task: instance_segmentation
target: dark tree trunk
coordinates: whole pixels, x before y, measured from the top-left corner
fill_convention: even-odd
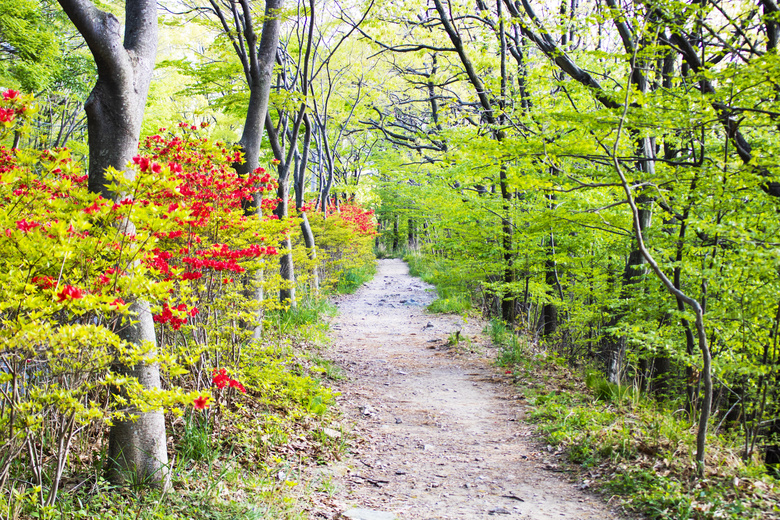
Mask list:
[[[399,246],[399,219],[398,215],[395,215],[393,225],[393,236],[392,249],[393,253],[397,253]]]
[[[269,103],[269,98],[280,33],[280,13],[284,0],[266,0],[264,18],[259,45],[249,1],[232,2],[229,7],[231,12],[227,15],[221,10],[227,6],[214,0],[210,0],[211,8],[220,21],[223,30],[229,37],[236,53],[240,59],[250,94],[244,126],[238,145],[244,155],[244,162],[232,165],[237,174],[243,177],[252,173],[259,167],[259,156]],[[244,291],[246,297],[261,301],[265,298],[262,283],[264,272],[260,270],[246,275]],[[246,215],[258,214],[261,218],[261,202],[262,194],[257,193],[252,201],[244,203],[244,210]],[[262,309],[251,324],[243,324],[254,328],[253,339],[260,340],[262,333]],[[232,20],[241,21],[240,34],[236,34]]]
[[[104,174],[109,166],[133,176],[134,170],[125,170],[131,159],[137,152],[142,120],[157,49],[157,3],[153,0],[128,0],[125,7],[126,21],[124,40],[120,32],[120,24],[114,15],[99,10],[88,0],[59,0],[61,6],[84,38],[93,55],[98,71],[98,79],[85,105],[87,116],[90,158],[88,184],[90,191],[101,194],[104,198],[113,199],[118,196]],[[116,484],[132,481],[162,486],[167,485],[168,464],[164,417],[161,410],[142,413],[129,411],[138,417],[133,421],[116,421],[111,429],[109,440],[109,475]],[[139,300],[131,306],[131,315],[125,318],[125,326],[117,332],[125,340],[137,345],[146,342],[157,345],[149,303]],[[160,388],[159,366],[150,362],[132,367],[118,366],[117,371],[136,377],[146,389]],[[126,232],[132,232],[132,223],[125,222]]]
[[[237,41],[233,41],[234,47],[241,58],[250,94],[243,132],[238,144],[244,154],[244,163],[233,165],[239,175],[248,175],[259,167],[259,157],[265,121],[268,110],[273,68],[276,62],[276,56],[280,34],[280,13],[284,0],[266,0],[264,19],[259,45],[254,27],[252,15],[247,1],[240,2],[242,12],[240,17],[236,11],[233,18],[243,20],[244,25],[243,29],[246,46],[250,52],[243,51],[243,45]],[[224,17],[218,14],[223,22],[223,28],[229,35],[232,28]],[[218,11],[219,7],[212,1],[214,8]],[[256,206],[259,209],[259,200],[255,200]],[[238,4],[233,4],[234,9],[238,10]]]
[[[552,299],[556,297],[557,277],[556,271],[557,267],[554,258],[555,246],[554,237],[550,233],[545,264],[545,281],[548,287],[548,297]],[[544,304],[542,311],[542,318],[543,322],[542,333],[544,337],[548,338],[554,335],[558,328],[558,306],[551,302]]]

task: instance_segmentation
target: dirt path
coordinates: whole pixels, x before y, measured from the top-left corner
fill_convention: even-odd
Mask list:
[[[532,443],[530,426],[523,421],[524,407],[515,400],[485,356],[467,355],[446,345],[449,336],[459,330],[477,347],[482,324],[455,316],[431,315],[423,309],[434,298],[429,285],[409,276],[407,266],[399,260],[381,260],[376,278],[356,293],[337,302],[340,312],[333,325],[334,346],[331,356],[344,370],[347,380],[336,385],[341,406],[363,440],[355,447],[354,459],[332,470],[338,492],[330,502],[335,509],[319,512],[317,517],[336,517],[336,509],[361,508],[392,513],[399,519],[464,519],[496,517],[538,519],[619,519],[599,498],[583,492],[555,472],[557,456]],[[372,515],[353,512],[351,518],[390,518],[394,515]]]

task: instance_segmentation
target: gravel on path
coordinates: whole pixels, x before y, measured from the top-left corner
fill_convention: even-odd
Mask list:
[[[426,313],[425,308],[435,297],[431,286],[409,275],[407,265],[399,259],[379,260],[377,276],[354,294],[338,299],[339,312],[332,325],[334,344],[328,356],[341,366],[347,379],[336,384],[339,405],[362,441],[355,444],[348,461],[328,469],[338,492],[328,503],[337,505],[315,512],[313,518],[345,518],[339,515],[351,509],[392,513],[399,519],[469,519],[488,518],[608,520],[621,518],[602,498],[581,490],[560,473],[560,455],[540,446],[531,426],[524,421],[525,409],[489,358],[491,351],[480,335],[485,323],[473,318]],[[460,330],[461,345],[453,348],[446,342]]]

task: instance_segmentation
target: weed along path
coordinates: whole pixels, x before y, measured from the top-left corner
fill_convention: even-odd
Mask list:
[[[524,411],[484,352],[490,350],[479,341],[482,323],[457,316],[432,315],[424,310],[434,297],[428,285],[409,275],[407,265],[399,260],[380,260],[376,277],[353,295],[342,297],[336,302],[341,312],[332,325],[334,341],[330,357],[342,368],[346,378],[335,385],[347,422],[354,423],[357,434],[349,460],[329,469],[332,498],[324,499],[322,507],[312,512],[312,518],[395,519],[462,519],[502,517],[506,518],[603,520],[620,518],[597,497],[584,492],[555,472],[560,458],[532,442],[532,427],[523,421]],[[453,347],[447,342],[459,336],[460,344]]]

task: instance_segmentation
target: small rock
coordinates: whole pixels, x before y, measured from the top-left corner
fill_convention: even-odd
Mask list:
[[[488,511],[489,516],[490,515],[505,514],[511,514],[511,512],[505,508],[499,507]]]
[[[326,427],[322,429],[323,434],[324,434],[330,438],[335,439],[337,439],[341,437],[341,432],[338,431],[334,429]]]
[[[341,517],[353,520],[397,520],[396,515],[392,513],[360,508],[353,508],[342,513]]]
[[[397,424],[401,424],[403,422],[402,419],[397,417],[396,419],[395,417],[395,423]]]

